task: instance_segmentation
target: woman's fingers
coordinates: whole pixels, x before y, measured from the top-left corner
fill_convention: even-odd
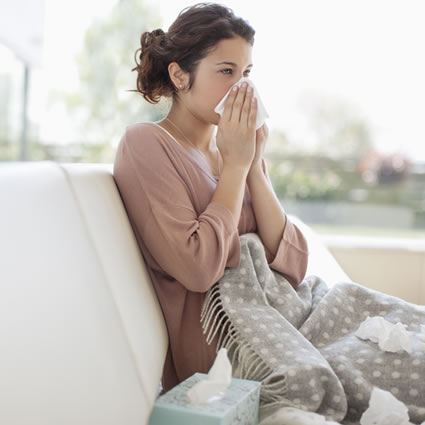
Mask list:
[[[255,129],[258,104],[257,99],[253,96],[252,96],[250,101],[251,105],[250,111],[248,119],[248,126],[250,127],[254,127]]]
[[[248,124],[252,103],[251,101],[253,97],[254,93],[252,87],[247,84],[248,83],[244,83],[239,87],[235,85],[231,90],[227,99],[224,106],[223,117],[224,120],[228,121],[232,120],[233,121],[246,123]]]
[[[225,102],[224,107],[223,116],[222,116],[226,121],[230,120],[232,115],[232,111],[235,99],[238,93],[239,87],[235,85],[236,86],[233,86]]]
[[[246,84],[238,88],[233,93],[233,88],[225,104],[225,110],[219,124],[217,134],[217,143],[225,163],[242,165],[247,167],[251,164],[255,154],[255,147],[256,137],[255,128],[256,104],[250,103],[253,96],[253,90],[247,90],[248,85]],[[251,119],[252,114],[254,118]]]
[[[253,96],[253,91],[252,87],[248,86],[246,90],[246,94],[242,108],[240,116],[240,121],[245,124],[249,125],[249,119],[252,102]]]
[[[243,83],[239,89],[233,105],[231,116],[230,120],[238,122],[241,120],[241,114],[245,99],[247,87],[246,83]]]

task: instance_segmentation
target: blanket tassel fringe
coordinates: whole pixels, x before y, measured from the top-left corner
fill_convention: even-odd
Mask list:
[[[210,345],[218,333],[217,353],[220,348],[226,348],[228,352],[232,366],[237,362],[236,371],[235,369],[232,377],[257,381],[262,382],[261,391],[261,406],[269,408],[282,406],[283,404],[292,405],[290,401],[286,399],[287,391],[287,387],[285,377],[281,375],[272,377],[273,369],[267,365],[261,357],[257,354],[234,326],[224,308],[220,297],[219,286],[217,284],[208,291],[201,313],[201,321],[203,333],[207,334],[206,341]]]

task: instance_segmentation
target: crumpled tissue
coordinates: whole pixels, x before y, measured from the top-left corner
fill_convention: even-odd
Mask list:
[[[413,333],[406,330],[406,325],[399,322],[394,324],[379,316],[369,317],[361,323],[355,334],[358,337],[362,339],[369,339],[373,342],[378,343],[379,348],[384,351],[391,352],[398,352],[404,350],[410,354],[413,352]]]
[[[253,89],[254,93],[254,97],[256,97],[258,106],[257,110],[256,123],[256,130],[258,130],[263,124],[266,118],[270,117],[269,116],[260,97],[259,96],[258,91],[254,84],[250,79],[246,77],[242,77],[238,82],[233,85],[240,86],[243,82],[247,82]],[[214,111],[222,116],[224,109],[224,104],[232,88],[231,87],[222,99],[215,108]]]
[[[215,360],[208,374],[207,378],[194,385],[187,393],[187,395],[192,404],[197,404],[210,403],[222,399],[231,383],[232,379],[232,366],[227,355],[227,349],[221,348],[218,352]]]
[[[409,421],[408,410],[405,404],[393,396],[390,392],[374,387],[371,394],[368,408],[362,415],[360,419],[360,425],[414,425]]]
[[[274,413],[272,415],[268,416],[259,423],[259,425],[274,425],[278,424],[293,425],[338,425],[338,423],[333,421],[328,421],[324,416],[317,413],[305,411],[297,408],[289,407],[282,407]]]

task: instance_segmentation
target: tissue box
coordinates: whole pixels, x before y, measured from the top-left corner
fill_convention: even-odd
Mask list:
[[[195,405],[191,404],[187,396],[187,391],[193,386],[200,381],[207,378],[207,374],[196,373],[163,395],[158,398],[154,405],[148,425],[258,425],[259,400],[261,383],[256,381],[233,378],[231,383],[222,399],[210,403]]]

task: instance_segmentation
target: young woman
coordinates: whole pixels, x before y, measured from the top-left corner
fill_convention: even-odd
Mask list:
[[[272,188],[263,157],[268,130],[265,124],[256,131],[255,125],[257,102],[249,86],[244,85],[232,91],[226,101],[223,116],[213,110],[226,93],[243,77],[247,77],[253,67],[252,50],[255,32],[246,21],[235,16],[231,10],[219,4],[202,3],[183,10],[166,33],[159,29],[141,34],[141,46],[136,52],[137,89],[148,102],[157,103],[162,96],[171,98],[172,102],[167,117],[159,122],[143,122],[127,128],[118,147],[114,165],[114,175],[154,285],[168,327],[169,347],[163,373],[162,384],[165,392],[196,372],[208,372],[216,356],[216,340],[209,346],[205,341],[200,322],[200,314],[206,292],[222,277],[225,268],[237,266],[240,260],[239,234],[257,232],[263,243],[270,267],[282,273],[295,288],[303,280],[306,271],[308,254],[306,241],[299,229],[288,219]]]

